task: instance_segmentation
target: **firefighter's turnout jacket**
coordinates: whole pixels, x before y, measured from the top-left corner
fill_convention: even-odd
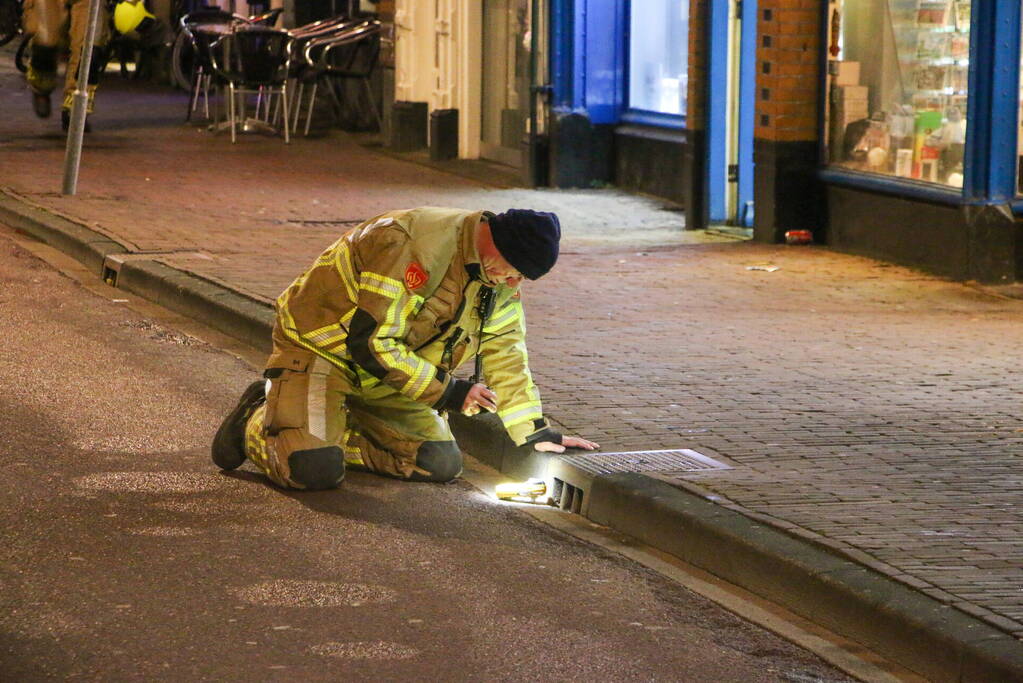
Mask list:
[[[279,484],[290,485],[286,461],[289,452],[331,444],[341,445],[349,462],[359,462],[374,470],[407,477],[415,470],[415,453],[422,441],[453,441],[446,423],[437,411],[460,410],[471,383],[451,374],[465,360],[478,353],[482,362],[482,378],[498,395],[498,416],[517,445],[539,440],[550,434],[542,413],[540,397],[529,371],[520,291],[500,283],[488,290],[476,246],[476,227],[485,214],[454,209],[427,207],[381,214],[346,233],[277,299],[273,351],[267,364],[268,390],[266,407],[257,411],[247,426],[247,455]]]

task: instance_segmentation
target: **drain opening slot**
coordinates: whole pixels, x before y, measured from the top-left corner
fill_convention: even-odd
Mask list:
[[[567,483],[555,477],[552,497],[560,509],[568,511],[577,514],[581,513],[584,491],[579,488]]]

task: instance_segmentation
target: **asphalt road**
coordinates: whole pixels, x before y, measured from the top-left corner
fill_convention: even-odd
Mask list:
[[[353,472],[339,492],[291,493],[276,489],[250,470],[223,476],[208,461],[208,444],[219,420],[254,373],[244,361],[128,309],[112,288],[105,297],[87,290],[32,256],[0,230],[0,307],[3,317],[0,351],[0,525],[0,679],[14,681],[76,678],[110,680],[520,680],[830,681],[847,679],[814,656],[748,623],[638,564],[554,530],[510,507],[495,503],[463,481],[448,485],[410,484]]]

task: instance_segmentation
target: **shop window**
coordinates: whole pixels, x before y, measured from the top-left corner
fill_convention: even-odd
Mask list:
[[[825,132],[830,163],[841,167],[962,188],[967,105],[971,3],[960,0],[843,0],[829,3],[827,128]]]
[[[673,115],[685,115],[688,79],[688,12],[689,0],[631,0],[629,9],[630,33],[628,78],[628,98],[630,109]]]
[[[1017,195],[1023,195],[1023,51],[1021,51],[1020,80],[1020,115],[1017,127]],[[1023,39],[1020,44],[1023,45]]]

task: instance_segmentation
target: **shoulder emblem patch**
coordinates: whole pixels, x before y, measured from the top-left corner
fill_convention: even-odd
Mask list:
[[[417,289],[425,284],[429,277],[427,272],[416,262],[411,262],[407,267],[404,274],[404,280],[407,287],[410,291]]]

